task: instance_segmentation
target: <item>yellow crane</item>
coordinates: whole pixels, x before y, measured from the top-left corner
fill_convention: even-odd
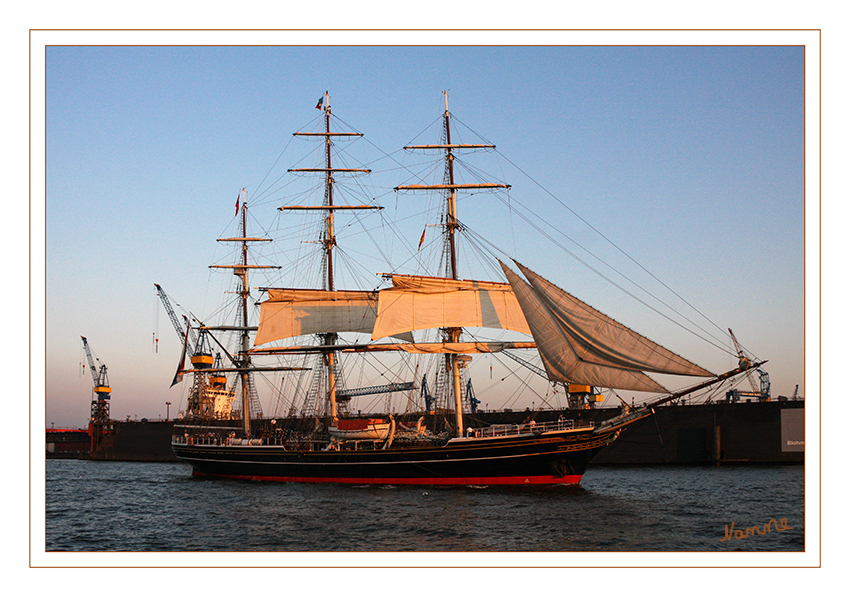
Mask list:
[[[95,397],[92,402],[91,413],[91,422],[96,423],[106,423],[109,419],[109,403],[111,396],[111,388],[108,381],[106,365],[101,363],[93,354],[86,337],[81,336],[83,344],[87,357],[94,384],[94,389]],[[100,365],[96,367],[95,360]]]

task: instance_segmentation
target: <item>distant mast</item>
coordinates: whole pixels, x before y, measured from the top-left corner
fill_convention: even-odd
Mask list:
[[[249,331],[254,328],[249,327],[248,314],[248,299],[250,295],[250,288],[248,282],[248,269],[280,269],[280,266],[262,265],[249,265],[248,260],[248,242],[271,242],[270,238],[247,237],[246,232],[247,205],[245,196],[246,192],[244,187],[241,191],[241,237],[227,238],[216,239],[220,242],[241,242],[241,262],[233,265],[211,265],[210,268],[216,268],[233,269],[240,282],[238,291],[241,305],[241,325],[236,328],[241,334],[241,351],[235,356],[234,364],[239,373],[242,389],[243,428],[246,437],[250,435],[251,426],[250,421],[250,376],[251,361],[248,353],[250,346]]]
[[[510,188],[510,185],[497,183],[455,184],[453,169],[454,157],[453,149],[494,149],[495,145],[483,144],[453,144],[451,140],[450,116],[447,91],[443,91],[445,102],[444,123],[445,143],[436,145],[420,145],[404,146],[405,150],[445,149],[445,158],[446,172],[443,184],[431,185],[413,185],[399,186],[394,190],[435,190],[446,191],[445,243],[447,255],[448,277],[457,280],[458,278],[455,234],[459,227],[458,223],[456,194],[458,189]],[[463,433],[463,408],[459,361],[459,354],[446,354],[446,366],[452,373],[456,415],[456,434],[459,438]],[[459,341],[463,328],[452,327],[442,329],[445,341],[455,343]]]
[[[327,90],[317,108],[324,104],[324,132],[317,133],[301,132],[292,133],[296,136],[316,136],[325,138],[325,168],[299,168],[289,169],[288,172],[317,172],[325,174],[325,197],[323,206],[283,206],[278,210],[321,210],[326,212],[325,222],[326,224],[324,237],[325,253],[324,257],[326,273],[325,290],[334,291],[335,287],[333,268],[333,249],[336,245],[334,215],[336,210],[381,209],[377,206],[366,205],[352,206],[334,206],[333,188],[335,172],[356,173],[370,173],[370,169],[332,168],[332,150],[334,137],[363,137],[362,133],[346,132],[331,132],[330,125],[331,109],[329,95]],[[328,384],[328,398],[330,405],[330,415],[333,422],[338,418],[336,388],[335,363],[335,351],[330,347],[325,354]],[[337,332],[322,333],[324,346],[335,346],[338,336]]]

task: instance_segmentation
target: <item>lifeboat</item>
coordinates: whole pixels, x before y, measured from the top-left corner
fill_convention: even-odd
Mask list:
[[[361,440],[365,439],[378,440],[384,439],[389,435],[391,423],[382,419],[340,419],[333,425],[329,426],[328,430],[331,437],[341,440]]]

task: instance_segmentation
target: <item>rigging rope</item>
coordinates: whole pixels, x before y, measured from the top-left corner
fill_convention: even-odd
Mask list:
[[[731,354],[728,347],[702,336],[659,310],[634,294],[567,248],[519,212],[518,215],[533,228],[550,241],[598,276],[649,309],[670,322],[698,338],[726,353]],[[620,272],[616,272],[623,278],[642,290],[660,303],[679,315],[684,319],[710,336],[709,332],[662,300]],[[491,254],[495,256],[500,253],[505,258],[511,259],[504,251],[464,226],[464,233],[470,236],[470,240],[474,234],[481,243],[492,247]],[[714,340],[718,339],[712,336]],[[591,255],[596,256],[588,251]]]
[[[600,231],[583,218],[559,198],[547,189],[540,183],[507,157],[500,152],[497,152],[500,156],[513,166],[530,180],[537,186],[612,246],[619,252],[660,284],[706,320],[723,333],[723,329],[678,293],[651,272]],[[651,296],[666,306],[671,308],[675,312],[679,313],[674,309],[644,289]],[[689,319],[685,317],[686,320],[697,325]],[[699,326],[705,333],[710,333]],[[724,351],[729,351],[724,347]]]

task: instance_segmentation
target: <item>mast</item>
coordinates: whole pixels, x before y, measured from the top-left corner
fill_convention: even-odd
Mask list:
[[[434,145],[421,145],[405,146],[404,149],[440,149],[445,150],[446,171],[444,184],[432,185],[407,185],[396,187],[395,190],[431,190],[446,191],[445,245],[448,258],[447,261],[448,277],[458,280],[456,241],[455,237],[458,229],[457,206],[456,194],[459,189],[510,188],[510,185],[495,183],[465,184],[456,184],[454,177],[454,149],[496,148],[492,145],[482,144],[453,144],[451,140],[450,115],[448,107],[448,92],[443,90],[445,103],[444,120],[445,143]],[[451,372],[456,414],[456,434],[459,438],[463,433],[463,407],[460,375],[459,354],[446,354],[446,368]],[[456,327],[442,329],[446,342],[457,343],[460,338],[463,329]]]
[[[280,266],[260,265],[252,265],[248,263],[248,242],[271,242],[268,238],[247,237],[246,231],[247,205],[245,197],[246,189],[241,189],[242,206],[240,237],[218,239],[219,242],[241,242],[241,256],[240,263],[232,265],[211,265],[210,268],[225,268],[234,270],[233,274],[239,278],[239,288],[237,292],[240,298],[241,324],[236,329],[241,332],[240,352],[234,357],[234,365],[239,374],[242,392],[243,428],[245,435],[249,436],[251,431],[250,414],[251,397],[250,392],[251,362],[249,354],[250,344],[249,331],[255,328],[250,328],[248,324],[248,301],[250,294],[250,289],[248,283],[248,269],[280,269]]]
[[[448,105],[448,93],[444,91],[445,106],[444,119],[447,146],[446,151],[446,163],[450,188],[448,197],[446,231],[448,238],[450,271],[452,279],[458,279],[455,234],[458,226],[457,221],[457,215],[456,192],[453,168],[454,158],[453,149],[451,145],[451,135]],[[456,416],[456,434],[459,438],[463,433],[463,409],[460,374],[459,354],[446,355],[452,374]],[[458,342],[461,334],[461,328],[452,327],[446,329],[445,333],[449,342]]]
[[[451,278],[458,279],[457,271],[455,237],[455,233],[457,229],[456,190],[454,180],[453,164],[454,160],[453,148],[451,144],[451,137],[450,122],[448,106],[448,96],[446,91],[444,91],[445,106],[444,121],[447,145],[446,150],[446,161],[450,191],[448,198],[446,231],[449,237]],[[453,337],[453,341],[458,340]]]
[[[333,198],[333,174],[331,163],[332,138],[330,134],[330,123],[331,107],[327,90],[325,96],[325,112],[324,117],[325,123],[326,183],[326,192],[325,205],[329,208],[326,213],[326,231],[325,235],[327,276],[326,289],[330,291],[334,291],[333,260],[333,248],[336,243],[334,221]],[[328,392],[331,420],[335,421],[337,417],[335,362],[335,353],[330,350],[326,355],[328,383]],[[324,341],[325,345],[332,345],[336,343],[337,333],[333,332],[325,334]]]
[[[250,293],[248,283],[247,267],[248,263],[247,246],[246,223],[245,189],[242,188],[242,209],[241,232],[243,239],[241,243],[242,263],[243,267],[235,272],[240,278],[241,285],[240,294],[242,315],[241,324],[246,328],[248,324],[248,297]],[[249,364],[248,350],[251,348],[247,329],[242,329],[241,335],[241,344],[240,363],[244,368],[239,374],[241,382],[242,396],[243,423],[246,436],[250,435],[250,400],[247,368]]]
[[[334,291],[335,287],[333,268],[333,250],[336,245],[335,228],[335,214],[336,210],[382,209],[377,206],[364,205],[356,206],[335,206],[333,193],[334,187],[334,172],[369,173],[369,169],[333,168],[332,163],[333,137],[362,137],[362,133],[344,132],[331,132],[330,127],[331,108],[328,91],[323,95],[324,105],[324,131],[320,133],[298,132],[292,134],[296,136],[311,136],[324,137],[325,149],[325,168],[301,168],[289,169],[288,172],[322,172],[325,176],[325,197],[323,206],[283,206],[278,210],[309,210],[313,209],[325,211],[324,256],[326,273],[325,290]],[[331,349],[324,352],[328,384],[328,396],[331,420],[335,421],[338,417],[335,365],[336,352]],[[323,345],[328,346],[335,346],[338,336],[336,332],[322,334]]]

